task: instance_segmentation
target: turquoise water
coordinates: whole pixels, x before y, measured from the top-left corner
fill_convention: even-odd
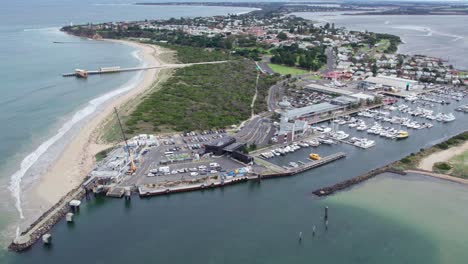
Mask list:
[[[67,35],[58,30],[63,25],[93,22],[151,19],[187,16],[205,16],[221,14],[247,12],[250,8],[163,6],[147,7],[133,5],[122,1],[71,1],[47,0],[37,1],[27,0],[25,1],[3,1],[0,10],[0,77],[2,81],[0,88],[0,122],[2,126],[0,133],[0,210],[0,228],[3,240],[11,237],[11,230],[6,230],[6,225],[19,219],[25,209],[20,200],[24,197],[22,190],[29,188],[46,168],[60,153],[68,139],[78,132],[83,123],[100,110],[109,98],[133,87],[140,77],[142,73],[126,73],[115,75],[94,76],[85,80],[61,77],[62,72],[72,72],[75,68],[96,69],[105,66],[133,67],[142,64],[133,48],[120,44],[92,41]],[[56,44],[57,40],[66,44]]]

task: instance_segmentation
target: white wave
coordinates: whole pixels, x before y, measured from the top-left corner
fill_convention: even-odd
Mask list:
[[[390,21],[388,20],[383,23],[386,25],[390,24]]]
[[[89,101],[87,106],[77,111],[70,120],[64,123],[62,127],[58,130],[56,134],[44,142],[35,150],[23,159],[20,165],[20,169],[13,174],[10,179],[10,184],[8,188],[15,200],[15,206],[19,213],[21,219],[24,219],[21,203],[21,183],[23,178],[26,173],[50,147],[60,139],[68,132],[69,132],[74,125],[85,119],[94,113],[98,107],[112,98],[127,92],[134,88],[141,77],[142,72],[139,72],[127,82],[118,89],[114,90]],[[140,61],[142,61],[138,51],[130,53]],[[142,68],[147,64],[143,64]]]
[[[422,26],[410,25],[403,25],[401,26],[394,26],[391,28],[396,29],[401,29],[415,31],[422,32],[426,32],[426,35],[423,36],[432,36],[434,32],[431,28]]]
[[[132,6],[135,4],[129,3],[95,3],[91,5],[95,6]]]
[[[456,42],[454,41],[458,41],[465,38],[464,37],[464,36],[457,35],[443,32],[437,31],[432,29],[428,27],[412,25],[406,25],[402,26],[395,26],[391,28],[398,29],[403,29],[416,31],[423,32],[427,32],[425,36],[431,36],[436,35],[445,37],[452,38],[451,41]]]

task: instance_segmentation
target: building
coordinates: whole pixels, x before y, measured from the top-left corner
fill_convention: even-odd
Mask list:
[[[337,95],[351,95],[353,92],[342,89],[329,87],[323,85],[315,84],[310,84],[306,86],[305,87],[304,89],[308,91],[314,91],[326,94]]]
[[[413,80],[406,79],[394,77],[379,75],[375,77],[369,77],[364,80],[360,83],[360,87],[367,89],[372,88],[370,89],[377,88],[381,88],[385,90],[397,89],[398,90],[406,90],[407,88],[410,90],[414,88],[418,88],[418,82]]]
[[[250,156],[239,151],[244,147],[245,147],[246,143],[240,142],[236,142],[236,138],[228,136],[217,140],[205,145],[205,153],[212,153],[215,155],[226,155],[230,156],[235,159],[246,164],[247,164],[253,161],[253,158]]]
[[[320,104],[315,104],[299,108],[296,108],[284,111],[282,116],[286,118],[287,121],[294,120],[300,118],[308,118],[312,117],[326,113],[338,110],[343,108],[343,106],[339,106],[328,103],[318,103]]]
[[[212,153],[215,155],[222,155],[226,152],[223,149],[232,144],[236,142],[236,140],[234,137],[226,136],[228,137],[223,137],[217,140],[211,142],[205,145],[205,153]]]

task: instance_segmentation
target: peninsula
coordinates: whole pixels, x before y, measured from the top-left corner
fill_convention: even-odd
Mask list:
[[[342,146],[368,151],[378,144],[398,144],[430,129],[457,123],[464,111],[451,112],[455,108],[466,109],[468,77],[441,59],[419,55],[397,54],[400,37],[388,34],[352,31],[327,23],[322,24],[287,14],[302,8],[310,11],[312,7],[304,6],[245,4],[263,9],[246,14],[223,16],[118,22],[65,26],[61,30],[73,35],[101,40],[122,42],[139,48],[147,64],[156,67],[146,70],[140,85],[109,104],[101,114],[92,120],[72,142],[35,190],[41,200],[59,210],[50,211],[12,243],[11,249],[23,251],[51,229],[51,225],[67,212],[70,200],[82,198],[91,194],[130,199],[133,193],[146,197],[219,187],[242,182],[295,175],[334,162],[341,162],[347,155]],[[318,6],[314,11],[352,9],[345,6]],[[162,64],[180,65],[172,68],[156,69]],[[303,156],[293,160],[289,158],[295,152]],[[334,151],[325,150],[326,146],[333,146]],[[384,171],[400,171],[393,168]]]

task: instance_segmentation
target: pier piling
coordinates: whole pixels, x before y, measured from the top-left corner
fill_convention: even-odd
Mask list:
[[[129,187],[127,187],[125,188],[124,197],[125,195],[125,200],[129,201],[130,199],[131,201],[131,191]]]
[[[47,233],[43,235],[42,238],[43,243],[47,245],[50,244],[51,244],[52,238],[51,234]]]
[[[316,227],[314,224],[312,232],[312,236],[315,237]]]
[[[325,207],[325,213],[324,218],[327,222],[328,218],[328,206]]]
[[[68,223],[72,223],[73,221],[74,214],[70,212],[66,214],[66,220]]]

